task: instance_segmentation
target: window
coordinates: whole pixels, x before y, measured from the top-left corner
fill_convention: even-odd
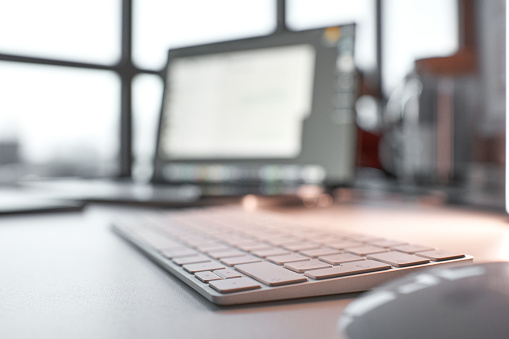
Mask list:
[[[140,74],[135,77],[133,83],[133,152],[134,156],[133,169],[133,176],[140,181],[146,181],[151,178],[153,158],[155,153],[158,120],[161,107],[161,103],[163,91],[163,83],[161,78],[155,75]]]
[[[188,45],[235,39],[270,34],[275,30],[275,7],[274,0],[213,0],[194,0],[190,1],[174,0],[136,0],[134,4],[133,56],[136,65],[143,68],[160,69],[165,66],[167,51],[170,47],[179,47]]]
[[[383,35],[382,39],[383,47],[383,59],[382,72],[384,93],[389,94],[396,87],[413,68],[414,60],[423,58],[447,56],[453,54],[458,48],[458,19],[457,0],[384,0],[382,9],[383,17]]]
[[[0,102],[0,140],[19,143],[18,157],[21,162],[46,171],[55,170],[62,174],[87,176],[112,175],[119,169],[114,165],[118,152],[117,123],[119,107],[119,79],[113,72],[94,70],[75,69],[59,66],[52,66],[7,62],[0,62],[0,91],[2,98]],[[69,170],[74,165],[76,172],[63,173],[63,168]],[[62,168],[51,167],[57,165]]]
[[[316,0],[312,1],[304,0],[289,0],[287,7],[287,23],[290,29],[299,30],[342,24],[356,23],[356,40],[355,61],[357,66],[363,71],[370,72],[376,68],[376,49],[375,0],[358,0],[354,1],[346,0]]]
[[[4,53],[93,63],[110,64],[116,63],[120,57],[121,0],[93,0],[79,1],[57,0],[15,0],[15,1],[0,1],[0,53]]]

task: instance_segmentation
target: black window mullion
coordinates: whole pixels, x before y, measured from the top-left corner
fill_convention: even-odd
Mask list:
[[[133,64],[132,51],[132,42],[133,20],[132,10],[133,6],[133,0],[122,0],[121,59],[116,68],[121,80],[121,101],[120,124],[120,166],[119,177],[132,177],[133,149],[133,129],[132,90],[132,85],[134,77],[138,74],[148,74],[161,75],[162,71],[147,70],[138,68]]]
[[[132,80],[137,72],[132,62],[132,0],[122,0],[121,41],[121,59],[118,65],[121,82],[120,131],[120,149],[119,160],[120,164],[119,173],[119,177],[131,177],[132,171],[132,160],[133,158],[132,151]]]

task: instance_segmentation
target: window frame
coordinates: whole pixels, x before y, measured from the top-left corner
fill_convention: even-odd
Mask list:
[[[121,42],[120,57],[117,63],[110,65],[72,61],[59,59],[0,53],[0,61],[6,61],[55,66],[111,71],[118,75],[120,82],[120,110],[118,135],[119,139],[119,164],[117,178],[131,178],[134,157],[133,152],[133,99],[132,86],[134,78],[140,74],[149,74],[163,77],[163,70],[148,69],[137,67],[133,61],[132,41],[133,37],[133,0],[121,0]],[[381,82],[381,69],[380,20],[380,4],[381,0],[376,0],[376,10],[377,44],[376,48],[377,56],[377,62],[375,74],[370,77],[377,88]],[[276,26],[275,33],[288,30],[286,23],[286,0],[276,0]]]

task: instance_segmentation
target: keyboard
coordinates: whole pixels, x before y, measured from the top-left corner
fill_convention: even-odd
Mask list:
[[[443,265],[453,265],[471,263],[474,259],[468,255],[435,248],[420,244],[414,244],[363,234],[347,233],[333,227],[315,227],[303,223],[288,215],[265,211],[246,211],[239,207],[223,206],[159,212],[137,212],[113,218],[112,223],[114,231],[135,245],[166,270],[183,281],[211,302],[220,305],[229,305],[365,291],[385,282],[417,270]]]

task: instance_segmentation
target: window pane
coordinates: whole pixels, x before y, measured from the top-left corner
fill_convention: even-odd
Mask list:
[[[190,1],[174,0],[139,0],[134,2],[134,16],[133,53],[136,64],[141,67],[155,69],[161,69],[166,61],[168,48],[173,47],[269,34],[275,29],[275,0],[246,0],[242,1],[234,0],[194,0]]]
[[[383,10],[383,20],[384,24],[383,31],[383,67],[384,91],[388,94],[404,79],[405,75],[413,69],[414,61],[421,58],[446,56],[454,53],[458,48],[458,33],[457,0],[385,0]]]
[[[300,30],[355,22],[357,24],[356,29],[356,44],[355,57],[357,66],[364,71],[374,70],[376,67],[376,45],[375,4],[375,0],[358,0],[354,1],[348,0],[287,0],[287,19],[289,28],[295,30]]]
[[[117,169],[118,144],[119,94],[120,84],[119,79],[114,73],[107,71],[85,70],[62,67],[31,65],[20,63],[0,62],[0,138],[0,143],[17,144],[19,151],[17,157],[19,162],[26,165],[29,172],[33,171],[37,174],[57,175],[57,174],[93,176],[114,174]]]
[[[93,63],[112,64],[119,59],[120,52],[121,0],[72,0],[5,0],[0,2],[0,53],[16,54],[49,58],[64,59]]]
[[[133,151],[134,155],[133,174],[134,178],[141,181],[147,181],[150,177],[152,173],[152,166],[154,158],[157,132],[163,89],[163,83],[161,77],[154,75],[139,75],[134,78],[133,85]]]

